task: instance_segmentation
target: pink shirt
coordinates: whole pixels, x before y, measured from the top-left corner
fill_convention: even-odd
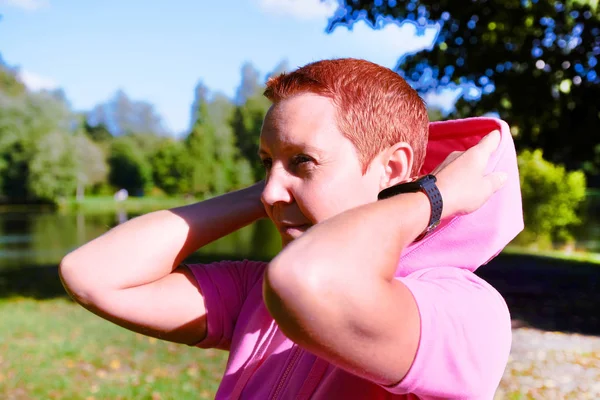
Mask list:
[[[225,373],[216,397],[222,399],[492,399],[506,366],[511,344],[510,316],[505,302],[496,290],[472,272],[495,256],[523,227],[520,191],[515,150],[508,127],[503,121],[487,118],[474,118],[465,120],[431,123],[427,158],[423,172],[432,171],[452,150],[465,150],[494,128],[502,131],[501,144],[490,161],[488,171],[499,170],[509,173],[508,183],[476,212],[444,221],[431,236],[405,249],[399,261],[396,277],[408,287],[416,299],[421,318],[421,338],[415,359],[406,377],[397,386],[385,387],[353,375],[302,349],[282,334],[262,301],[262,282],[266,263],[249,261],[227,261],[204,265],[189,265],[201,288],[207,312],[208,335],[197,347],[229,350],[230,354]]]

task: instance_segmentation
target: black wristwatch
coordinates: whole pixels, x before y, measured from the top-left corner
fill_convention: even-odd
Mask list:
[[[443,201],[436,184],[436,176],[429,174],[431,175],[426,175],[413,181],[399,184],[385,189],[379,193],[378,198],[380,200],[384,199],[403,193],[413,193],[421,191],[427,195],[431,205],[431,213],[428,227],[414,240],[417,241],[421,240],[429,234],[439,225],[443,208]]]

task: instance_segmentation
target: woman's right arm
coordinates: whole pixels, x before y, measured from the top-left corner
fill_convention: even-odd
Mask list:
[[[190,254],[207,244],[266,216],[260,197],[264,182],[202,202],[178,208],[153,212],[133,219],[122,224],[66,255],[60,263],[59,271],[61,279],[68,293],[80,304],[95,314],[133,331],[175,342],[191,344],[201,341],[206,336],[206,312],[202,295],[191,272],[179,264]]]

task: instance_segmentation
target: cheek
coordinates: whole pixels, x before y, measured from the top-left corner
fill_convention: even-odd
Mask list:
[[[306,216],[315,222],[319,222],[352,208],[376,200],[376,193],[373,194],[373,189],[368,186],[367,182],[359,177],[338,175],[334,178],[328,180],[320,184],[311,185],[306,188],[306,196],[303,196],[302,202],[299,201],[299,205]]]

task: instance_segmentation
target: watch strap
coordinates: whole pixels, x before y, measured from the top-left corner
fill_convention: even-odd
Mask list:
[[[441,194],[436,184],[437,178],[433,175],[429,174],[413,181],[400,184],[387,188],[380,192],[378,196],[379,200],[385,199],[401,193],[412,193],[421,191],[426,194],[429,200],[431,208],[430,218],[426,229],[414,240],[417,241],[421,240],[431,233],[439,225],[443,209],[443,202]]]
[[[414,240],[417,241],[421,240],[431,233],[440,223],[443,207],[443,202],[441,194],[436,184],[437,178],[433,175],[427,175],[416,182],[420,182],[420,188],[427,196],[430,202],[431,208],[430,217],[427,228]]]

